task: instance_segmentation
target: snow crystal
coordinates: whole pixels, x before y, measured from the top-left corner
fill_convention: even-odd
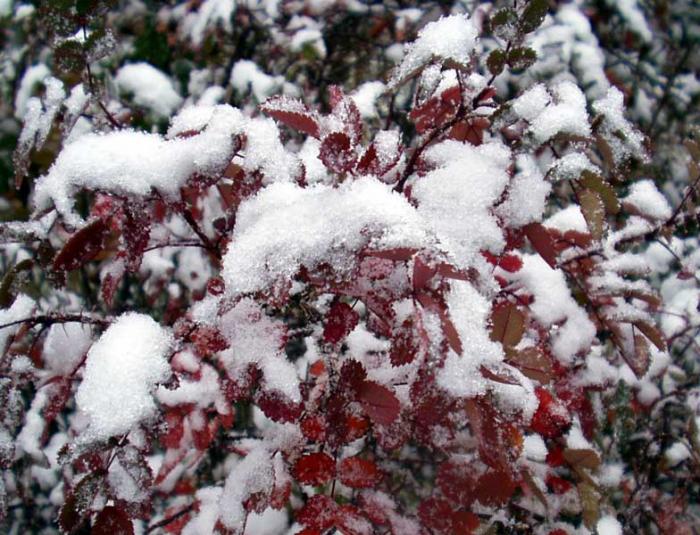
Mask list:
[[[476,44],[478,31],[472,20],[467,15],[459,14],[440,18],[439,20],[428,24],[420,31],[416,40],[406,47],[405,54],[400,64],[392,75],[389,87],[395,87],[414,72],[436,57],[445,60],[451,60],[459,64],[468,65],[470,60],[470,55]]]
[[[274,475],[272,461],[269,451],[262,447],[256,447],[235,465],[227,477],[220,501],[219,515],[222,523],[228,528],[232,530],[234,534],[239,535],[243,532],[247,515],[243,503],[252,495],[258,493],[267,494],[274,484]]]
[[[612,488],[618,487],[624,474],[624,466],[619,463],[612,463],[610,464],[606,464],[600,467],[598,479],[600,484],[605,487]]]
[[[534,86],[512,101],[512,107],[514,112],[520,117],[528,121],[532,121],[540,115],[551,102],[551,98],[544,84],[539,83]]]
[[[23,451],[38,461],[42,461],[44,456],[41,450],[40,444],[46,425],[42,414],[46,407],[49,401],[49,393],[53,385],[48,385],[43,388],[39,389],[33,399],[30,407],[25,416],[24,425],[17,437],[16,444]]]
[[[223,277],[230,293],[237,294],[267,289],[276,282],[292,279],[302,264],[311,270],[323,261],[335,266],[352,266],[355,251],[367,246],[377,249],[387,249],[397,247],[419,247],[427,243],[427,237],[420,219],[406,199],[375,179],[367,177],[342,184],[338,189],[319,184],[304,188],[289,183],[277,183],[270,185],[254,197],[244,202],[239,209],[232,241],[223,259]]]
[[[180,378],[177,389],[171,389],[161,385],[156,392],[156,398],[161,403],[170,406],[185,405],[189,404],[205,408],[214,405],[220,395],[219,376],[215,369],[208,365],[204,365],[201,369],[201,377],[196,381],[191,381]]]
[[[90,440],[103,440],[128,432],[141,421],[150,417],[155,413],[156,407],[151,394],[157,383],[166,380],[170,373],[170,367],[165,357],[173,342],[171,334],[148,316],[135,313],[126,313],[118,318],[89,350],[83,380],[78,389],[76,399],[78,408],[89,417],[89,427],[85,439]]]
[[[481,258],[480,251],[487,250],[498,253],[504,245],[503,234],[498,221],[491,212],[492,207],[500,197],[509,180],[507,169],[511,162],[509,149],[498,143],[488,143],[475,147],[471,145],[449,140],[433,146],[425,154],[426,161],[436,166],[434,170],[419,178],[412,184],[412,195],[418,204],[418,212],[433,229],[445,251],[449,253],[459,268],[468,268]]]
[[[664,221],[670,218],[672,213],[671,207],[666,199],[658,190],[652,180],[640,180],[631,185],[629,193],[623,200],[624,203],[632,206],[642,215],[655,220]]]
[[[295,368],[291,362],[287,361],[283,348],[284,326],[268,317],[254,300],[247,298],[241,300],[236,306],[221,317],[220,323],[222,332],[230,344],[230,348],[220,353],[220,359],[231,377],[242,375],[250,364],[256,364],[262,372],[265,389],[278,392],[292,402],[298,402],[302,399],[299,390],[299,380]]]
[[[80,363],[90,347],[92,340],[91,328],[85,324],[74,322],[54,324],[50,328],[44,344],[43,358],[46,368],[57,375],[70,375]]]
[[[522,283],[530,294],[534,297],[534,301],[530,307],[532,314],[543,327],[549,327],[564,322],[561,326],[552,330],[552,348],[554,355],[564,363],[571,363],[577,354],[590,346],[596,335],[596,330],[586,313],[573,299],[562,271],[558,269],[553,269],[538,255],[523,255],[523,268],[509,277]]]
[[[182,103],[183,99],[176,91],[170,78],[163,72],[145,62],[124,65],[119,70],[115,78],[116,85],[120,93],[131,95],[134,103],[149,110],[159,117],[168,118]]]
[[[598,535],[622,535],[623,533],[622,527],[618,520],[614,517],[609,515],[605,515],[599,520],[596,525],[596,530]]]
[[[230,82],[236,91],[242,95],[246,95],[250,89],[257,102],[262,102],[279,90],[284,83],[284,76],[271,76],[263,72],[257,64],[249,60],[239,60],[234,65],[231,72]]]
[[[619,165],[631,157],[646,158],[646,151],[643,144],[645,137],[630,124],[624,117],[624,96],[616,87],[610,87],[605,97],[594,102],[592,106],[595,112],[603,117],[600,130],[612,152],[615,163]]]
[[[516,159],[517,172],[511,181],[508,191],[508,195],[505,201],[497,207],[496,212],[509,227],[519,228],[529,223],[540,221],[545,208],[547,198],[551,190],[551,185],[545,181],[534,157],[527,154],[520,154]]]
[[[578,152],[572,152],[563,156],[554,162],[550,168],[553,174],[556,179],[565,179],[569,180],[578,179],[583,171],[589,171],[593,173],[599,173],[600,169],[590,161],[585,154]]]
[[[574,204],[554,213],[551,217],[544,221],[543,225],[548,228],[555,229],[564,232],[571,230],[584,233],[588,232],[587,224],[579,206]]]
[[[82,188],[106,191],[119,194],[145,196],[154,188],[166,196],[175,196],[190,176],[196,173],[207,176],[222,170],[230,160],[233,149],[233,134],[242,127],[242,114],[229,106],[218,106],[204,130],[200,134],[190,137],[167,140],[158,135],[128,130],[117,131],[105,134],[89,134],[82,136],[63,149],[47,174],[37,180],[33,201],[37,210],[45,210],[52,203],[70,225],[78,225],[82,219],[74,212],[72,196]]]
[[[590,128],[586,106],[586,97],[574,82],[565,81],[558,84],[553,88],[554,104],[550,104],[531,121],[530,131],[538,143],[543,143],[560,133],[582,136],[586,137],[590,135]]]
[[[37,97],[33,97],[27,102],[23,128],[18,141],[17,151],[26,156],[34,145],[38,148],[42,147],[48,137],[55,118],[65,97],[65,92],[61,81],[53,77],[49,77],[44,80],[46,90],[43,101]]]

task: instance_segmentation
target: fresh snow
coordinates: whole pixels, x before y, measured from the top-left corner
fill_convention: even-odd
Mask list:
[[[120,93],[130,95],[135,104],[149,110],[159,117],[168,118],[181,106],[183,99],[176,91],[170,78],[163,72],[145,62],[124,65],[119,70],[115,78],[115,83]]]
[[[172,335],[147,315],[134,313],[126,313],[118,318],[101,336],[89,350],[83,378],[76,395],[77,408],[89,418],[89,427],[82,440],[104,440],[127,433],[137,425],[155,414],[156,407],[152,394],[157,383],[167,380],[170,374],[170,368],[166,356],[173,343]]]
[[[415,72],[433,59],[450,60],[463,65],[468,65],[471,54],[477,44],[478,31],[473,21],[467,15],[459,14],[441,18],[437,21],[427,24],[419,33],[417,39],[407,46],[402,61],[392,75],[389,87],[396,87]]]

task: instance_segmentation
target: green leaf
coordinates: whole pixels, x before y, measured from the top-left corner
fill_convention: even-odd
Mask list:
[[[529,33],[537,29],[542,23],[547,13],[549,6],[548,0],[531,0],[525,8],[520,18],[519,26],[522,33]]]
[[[495,76],[499,75],[503,71],[506,59],[504,51],[499,49],[496,49],[489,54],[487,61],[487,66],[490,72]]]
[[[516,73],[519,73],[525,70],[533,64],[534,64],[537,59],[537,54],[532,48],[526,47],[518,47],[509,51],[507,58],[507,62],[512,71]]]
[[[514,37],[518,20],[517,13],[512,8],[505,8],[496,12],[490,20],[490,27],[493,34],[502,39],[509,40]]]

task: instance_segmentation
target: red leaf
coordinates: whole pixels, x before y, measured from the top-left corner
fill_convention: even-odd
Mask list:
[[[407,364],[413,361],[418,351],[417,341],[415,337],[416,333],[414,331],[413,319],[409,316],[395,332],[392,341],[390,354],[390,358],[392,365],[397,366]]]
[[[106,240],[110,233],[110,227],[106,219],[96,219],[73,234],[53,260],[53,269],[57,271],[69,271],[77,269],[95,257],[103,250]]]
[[[133,525],[128,515],[123,509],[112,506],[107,506],[98,514],[94,524],[90,533],[93,535],[134,535]]]
[[[437,476],[436,484],[445,496],[457,506],[466,507],[470,506],[474,499],[473,495],[475,482],[472,477],[473,467],[469,462],[465,462],[455,459],[449,459],[440,465]]]
[[[381,258],[396,261],[408,261],[414,256],[418,249],[406,248],[396,248],[394,249],[372,251],[365,251],[364,255],[367,256]]]
[[[479,477],[476,488],[476,497],[481,504],[489,506],[497,506],[505,504],[510,498],[516,489],[516,485],[512,478],[508,473],[499,471],[491,471],[483,474]]]
[[[414,261],[413,274],[412,278],[414,291],[418,291],[427,286],[430,281],[435,275],[437,272],[437,268],[433,266],[428,265],[420,256],[416,256]]]
[[[571,418],[566,408],[560,401],[555,399],[545,388],[537,388],[535,392],[539,400],[538,408],[533,417],[530,423],[530,428],[545,438],[555,438],[562,435],[571,422]]]
[[[317,530],[323,532],[329,529],[334,525],[336,516],[338,512],[338,506],[333,499],[325,495],[313,495],[296,515],[297,521],[308,528]]]
[[[354,309],[344,302],[335,301],[332,305],[326,317],[326,324],[324,328],[324,341],[332,344],[336,344],[345,338],[355,327],[358,323],[359,319],[359,315]]]
[[[318,452],[304,455],[298,459],[293,468],[292,472],[296,480],[304,484],[317,486],[327,483],[335,474],[335,460],[326,453]]]
[[[400,402],[390,390],[382,385],[372,381],[364,381],[358,393],[359,400],[367,414],[374,423],[385,425],[389,425],[398,417],[400,410]]]
[[[355,166],[356,155],[352,147],[351,140],[347,134],[340,132],[334,132],[325,137],[322,142],[319,151],[319,158],[328,169],[335,173],[346,173]]]
[[[423,525],[437,533],[448,535],[452,535],[452,517],[453,511],[448,501],[442,498],[430,497],[420,503],[418,510],[418,515]]]
[[[441,322],[443,333],[453,351],[459,355],[462,355],[462,344],[457,331],[449,316],[446,304],[436,299],[426,292],[422,291],[416,293],[416,298],[425,309],[438,314]]]
[[[281,96],[270,98],[260,106],[261,110],[266,114],[292,128],[317,138],[319,137],[319,127],[313,113],[300,101]]]
[[[276,391],[269,391],[257,390],[255,394],[255,402],[267,417],[277,422],[293,422],[297,420],[302,412],[303,408],[301,404],[292,402],[284,397]]]
[[[348,504],[340,507],[336,517],[336,524],[342,533],[348,535],[372,535],[374,531],[371,524],[360,512],[356,507]]]
[[[381,481],[382,475],[376,464],[372,461],[356,457],[349,457],[342,460],[339,467],[339,476],[342,483],[351,488],[373,488]]]
[[[478,516],[471,512],[467,511],[457,511],[452,514],[453,535],[469,535],[480,526],[480,521]]]
[[[532,246],[543,259],[555,270],[557,262],[557,257],[553,238],[545,227],[538,223],[531,223],[522,228],[525,233]]]
[[[326,435],[326,422],[322,415],[317,414],[315,415],[308,415],[303,418],[300,423],[300,428],[303,435],[309,440],[316,442],[324,442]]]

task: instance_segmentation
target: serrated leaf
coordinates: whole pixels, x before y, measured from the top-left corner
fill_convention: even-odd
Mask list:
[[[289,127],[317,138],[319,137],[319,129],[318,124],[314,115],[301,101],[290,99],[286,97],[272,97],[259,107],[266,114]]]
[[[578,194],[581,210],[592,237],[595,240],[600,240],[603,236],[605,229],[605,207],[603,202],[598,193],[589,189],[582,189]]]
[[[364,381],[358,392],[358,398],[367,414],[372,421],[378,424],[385,425],[389,425],[395,421],[399,414],[400,410],[400,403],[392,391],[386,387],[373,381]]]
[[[665,351],[667,347],[666,339],[656,326],[644,320],[639,320],[634,322],[634,326],[640,330],[644,335],[648,339],[656,346],[659,351]]]
[[[90,532],[93,535],[134,535],[133,523],[124,509],[113,506],[106,506],[97,516],[95,522]]]
[[[513,72],[519,73],[525,70],[533,64],[534,64],[537,59],[537,54],[532,48],[526,47],[518,47],[509,51],[506,60],[507,63]]]
[[[549,6],[548,0],[530,0],[530,1],[525,8],[520,18],[519,24],[520,30],[524,33],[529,33],[537,29],[543,22],[548,10]]]
[[[496,76],[500,74],[503,70],[505,65],[506,56],[503,50],[497,49],[492,51],[489,55],[487,59],[487,66],[492,75]]]
[[[491,339],[501,343],[505,347],[514,347],[519,343],[524,333],[525,327],[525,314],[519,310],[515,304],[511,303],[507,303],[493,308],[491,318],[492,327],[490,335]]]
[[[498,37],[502,39],[508,40],[514,36],[516,26],[518,18],[517,13],[511,8],[506,8],[498,10],[491,18],[489,22],[490,22],[491,31]]]
[[[85,520],[89,512],[89,508],[92,502],[99,491],[104,481],[104,472],[98,471],[86,475],[71,491],[66,498],[59,514],[59,526],[65,532],[69,533],[77,529]]]

